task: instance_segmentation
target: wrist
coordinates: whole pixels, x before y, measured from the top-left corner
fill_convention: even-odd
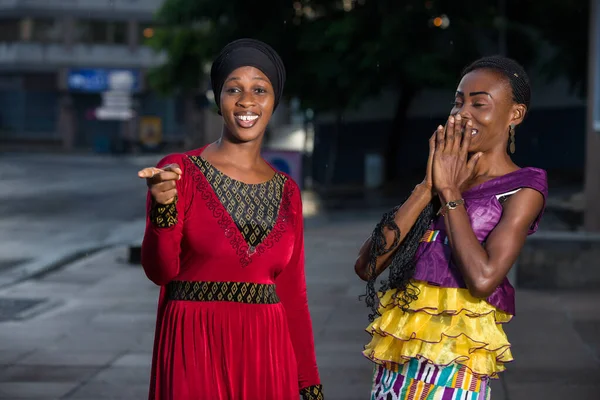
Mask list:
[[[413,194],[430,202],[433,198],[433,188],[428,185],[424,182],[417,184],[414,190],[413,189]]]
[[[462,194],[458,188],[456,187],[448,187],[440,190],[439,193],[440,199],[442,203],[446,203],[450,201],[453,201],[458,200],[462,198]]]

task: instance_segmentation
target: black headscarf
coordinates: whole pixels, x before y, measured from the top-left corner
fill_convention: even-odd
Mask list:
[[[212,64],[211,73],[211,83],[216,104],[220,109],[220,101],[221,91],[225,81],[231,72],[238,68],[248,66],[254,67],[262,71],[270,81],[273,87],[275,98],[274,109],[276,108],[282,96],[286,75],[285,67],[282,60],[275,50],[268,45],[260,41],[252,39],[240,39],[227,44]]]

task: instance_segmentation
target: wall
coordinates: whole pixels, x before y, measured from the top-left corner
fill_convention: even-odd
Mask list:
[[[570,107],[533,109],[524,122],[516,131],[516,154],[512,157],[518,165],[538,167],[581,175],[584,167],[585,125],[585,107],[575,106]],[[338,143],[337,159],[333,180],[335,184],[350,185],[361,184],[364,180],[364,157],[367,152],[381,152],[385,147],[386,136],[391,129],[391,120],[345,121]],[[413,176],[412,170],[424,170],[428,153],[428,140],[437,125],[444,122],[445,116],[431,117],[416,117],[412,116],[407,122],[402,141],[396,166],[399,176]],[[315,128],[316,134],[313,160],[314,180],[320,183],[324,182],[329,160],[329,152],[332,145],[334,127],[332,123],[325,122],[317,124]]]

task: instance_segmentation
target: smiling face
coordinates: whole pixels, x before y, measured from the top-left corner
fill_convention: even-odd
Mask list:
[[[226,79],[221,92],[220,108],[228,135],[237,142],[250,142],[262,138],[273,112],[275,99],[273,87],[271,83],[264,73],[255,67],[240,67],[232,72]]]
[[[487,69],[477,69],[466,74],[459,84],[455,97],[454,106],[451,111],[452,115],[460,114],[465,125],[471,119],[473,126],[472,137],[469,152],[486,151],[502,146],[506,148],[510,123],[516,125],[521,123],[526,111],[525,105],[515,103],[511,86],[507,78],[499,72]]]

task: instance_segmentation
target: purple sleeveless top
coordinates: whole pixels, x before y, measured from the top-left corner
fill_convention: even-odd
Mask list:
[[[510,193],[521,188],[531,188],[540,192],[544,197],[544,206],[548,191],[547,182],[547,175],[544,170],[528,167],[513,172],[486,182],[474,187],[463,193],[466,210],[469,216],[474,233],[478,240],[483,244],[491,232],[499,222],[503,211],[498,196]],[[416,268],[414,279],[427,282],[436,286],[451,288],[466,288],[466,284],[451,257],[451,251],[445,231],[444,219],[440,217],[433,220],[431,228],[423,238],[415,254]],[[515,315],[515,294],[514,289],[506,276],[502,282],[486,300],[492,305],[512,315]],[[530,235],[536,233],[544,208],[528,231]]]

